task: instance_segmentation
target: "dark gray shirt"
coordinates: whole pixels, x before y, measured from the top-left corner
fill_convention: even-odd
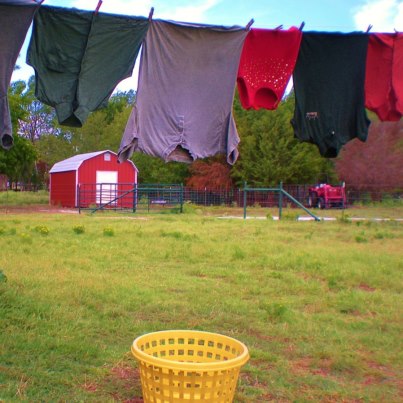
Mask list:
[[[8,101],[7,92],[18,56],[37,7],[33,2],[8,0],[10,1],[5,2],[0,1],[0,143],[3,148],[8,149],[13,145],[12,126]]]

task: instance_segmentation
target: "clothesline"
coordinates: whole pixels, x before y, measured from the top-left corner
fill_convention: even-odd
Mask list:
[[[96,6],[94,11],[95,15],[98,13],[102,5],[104,0],[98,0],[97,6]],[[154,7],[151,7],[150,12],[148,17],[151,22],[151,18],[152,19],[154,11]],[[247,23],[246,29],[250,29],[250,28],[254,22],[254,21],[253,17],[248,24]],[[31,0],[35,3],[39,4],[39,5],[43,4],[45,0]],[[369,24],[366,31],[368,33],[373,28],[373,24]],[[299,29],[301,30],[305,27],[305,22],[302,22]],[[281,29],[283,28],[283,24],[282,24],[273,29]],[[328,29],[329,27],[330,26],[325,27]],[[395,28],[395,32],[399,32],[396,30]]]
[[[128,159],[135,150],[170,160],[189,162],[224,152],[232,165],[237,160],[239,139],[232,113],[234,88],[237,81],[242,105],[247,109],[275,109],[282,97],[290,77],[294,74],[296,105],[293,122],[295,136],[302,141],[315,143],[324,157],[335,157],[344,143],[355,137],[365,140],[369,123],[365,114],[365,106],[373,110],[384,120],[398,120],[403,113],[400,56],[403,51],[403,34],[381,34],[365,32],[358,33],[302,32],[305,24],[285,30],[280,26],[275,29],[252,28],[253,19],[244,27],[231,27],[153,20],[153,7],[148,17],[133,17],[98,12],[103,1],[98,2],[95,12],[43,5],[33,0],[37,7],[20,7],[2,6],[15,21],[7,28],[19,41],[0,44],[13,47],[14,55],[18,53],[31,19],[35,20],[26,61],[35,68],[36,95],[39,100],[55,108],[60,123],[72,126],[81,126],[91,112],[105,105],[118,82],[130,76],[141,45],[139,84],[135,106],[126,127],[119,152],[120,160]],[[0,133],[3,147],[8,148],[12,145],[11,124],[7,122],[8,107],[2,98],[3,126]],[[381,66],[381,75],[371,76],[377,61],[386,59],[387,63]],[[22,10],[27,13],[27,22],[21,23]],[[370,96],[364,101],[364,82]],[[13,68],[16,58],[6,62]],[[0,17],[9,23],[3,12]],[[391,94],[385,87],[392,88]]]

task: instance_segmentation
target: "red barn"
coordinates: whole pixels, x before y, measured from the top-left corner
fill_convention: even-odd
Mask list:
[[[92,205],[98,205],[109,203],[110,207],[118,208],[116,207],[131,208],[134,202],[134,196],[133,192],[125,194],[137,185],[138,170],[131,160],[123,163],[117,163],[117,154],[108,150],[77,155],[59,162],[54,165],[49,172],[50,174],[50,204],[66,207],[79,207],[83,208]]]

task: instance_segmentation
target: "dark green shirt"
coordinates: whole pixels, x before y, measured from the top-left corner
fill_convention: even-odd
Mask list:
[[[38,99],[48,105],[55,107],[59,123],[70,126],[81,127],[87,118],[90,112],[105,106],[116,85],[123,79],[130,77],[142,42],[146,34],[149,24],[148,18],[117,15],[49,6],[42,6],[34,18],[33,31],[27,54],[27,63],[34,67],[36,80],[36,95]]]

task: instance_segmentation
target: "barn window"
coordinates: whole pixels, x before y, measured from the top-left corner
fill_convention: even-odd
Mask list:
[[[104,161],[110,161],[111,159],[111,154],[109,153],[105,153],[104,156]]]

